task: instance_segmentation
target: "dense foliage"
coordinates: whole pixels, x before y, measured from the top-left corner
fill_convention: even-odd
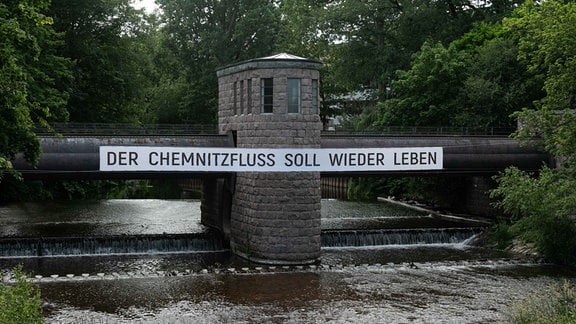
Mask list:
[[[465,106],[474,113],[459,112],[458,125],[473,120],[479,123],[493,123],[517,104],[498,114],[480,109],[492,98],[506,98],[506,80],[492,84],[478,80],[466,80],[457,67],[480,61],[473,69],[467,67],[466,74],[490,73],[484,67],[515,69],[516,65],[507,65],[515,50],[501,51],[510,44],[502,43],[491,51],[510,53],[496,65],[492,63],[490,49],[474,58],[449,43],[468,32],[475,22],[496,22],[509,13],[517,1],[493,1],[488,5],[472,1],[343,1],[336,4],[326,0],[252,0],[232,1],[198,0],[189,1],[159,0],[159,15],[148,15],[132,7],[129,0],[66,1],[62,0],[12,0],[1,4],[2,33],[2,74],[3,108],[10,106],[18,109],[3,109],[2,132],[8,134],[2,138],[0,165],[5,169],[15,153],[23,151],[33,160],[38,153],[37,142],[32,131],[32,123],[42,121],[113,122],[215,123],[217,99],[216,68],[239,61],[283,51],[324,61],[322,92],[324,103],[322,113],[324,117],[339,111],[333,109],[344,94],[369,88],[374,90],[372,99],[394,97],[382,101],[375,125],[409,121],[394,119],[391,115],[434,116],[417,120],[421,123],[440,122],[451,119],[436,112]],[[437,82],[449,77],[444,90],[430,88],[438,83],[420,83],[431,68],[441,70]],[[462,104],[463,81],[476,92],[471,105]],[[428,64],[434,55],[443,55],[449,61],[440,63],[455,67],[447,69]],[[418,109],[434,108],[427,112],[406,114],[403,110],[410,110],[424,102]],[[418,94],[435,98],[403,99],[401,93],[407,96]],[[502,73],[518,83],[517,73]],[[396,71],[400,69],[408,71],[398,77]],[[517,93],[515,98],[527,93],[527,89]],[[485,88],[490,88],[490,95],[483,95]],[[422,53],[411,62],[412,54]],[[453,97],[453,102],[440,102]]]
[[[201,0],[186,1],[170,0],[159,0],[158,3],[163,11],[163,35],[162,44],[169,60],[158,57],[158,61],[163,61],[162,67],[164,77],[163,81],[175,86],[167,91],[176,95],[168,99],[172,105],[157,107],[159,120],[163,122],[208,123],[216,123],[217,95],[217,86],[216,69],[235,62],[270,55],[275,47],[280,21],[274,2],[269,0],[245,0],[235,1]]]
[[[573,36],[576,31],[576,2],[548,1],[540,5],[530,2],[519,8],[512,17],[505,20],[505,25],[516,35],[519,46],[519,59],[527,64],[529,70],[540,75],[544,82],[545,96],[535,103],[534,107],[529,107],[516,115],[524,127],[517,133],[521,139],[529,139],[534,135],[540,136],[543,140],[544,148],[554,155],[563,157],[565,167],[573,167],[576,150],[576,116],[573,111],[576,107],[576,42]]]
[[[67,92],[58,86],[60,80],[65,80],[69,78],[68,60],[56,54],[60,39],[52,27],[53,19],[43,14],[50,1],[45,0],[8,0],[0,3],[0,179],[5,169],[11,168],[10,160],[21,151],[29,161],[36,162],[40,151],[37,138],[34,133],[34,123],[46,124],[50,120],[66,120],[67,112],[63,108],[67,98]]]
[[[90,1],[72,0],[52,0],[48,13],[54,21],[54,28],[64,35],[64,45],[60,50],[61,55],[73,61],[73,81],[70,85],[71,94],[66,106],[72,122],[139,122],[143,115],[141,100],[148,81],[147,71],[151,70],[149,54],[144,42],[149,32],[149,25],[143,13],[134,9],[128,0],[94,0]]]
[[[41,298],[39,289],[31,283],[22,271],[22,267],[20,266],[15,269],[15,274],[16,284],[10,285],[0,284],[0,323],[6,324],[37,323],[43,323]]]
[[[323,31],[335,41],[333,62],[338,80],[350,91],[357,90],[359,86],[375,88],[383,92],[394,78],[396,70],[409,68],[411,55],[417,51],[425,41],[447,43],[466,32],[474,21],[482,18],[481,8],[475,7],[472,1],[375,1],[362,1],[346,0],[335,6],[327,6],[326,26]]]
[[[532,141],[536,134],[543,147],[557,158],[557,168],[552,169],[544,167],[537,176],[530,175],[516,169],[509,169],[498,178],[499,188],[492,194],[501,199],[499,205],[516,217],[512,229],[529,241],[533,242],[542,254],[556,261],[566,263],[576,264],[576,227],[575,223],[576,209],[576,117],[574,113],[576,106],[576,43],[573,38],[576,24],[576,2],[547,1],[540,5],[528,2],[517,10],[512,17],[504,21],[504,25],[516,35],[519,46],[519,59],[526,62],[530,71],[542,75],[546,95],[533,106],[515,114],[523,125],[516,136],[523,141]]]
[[[497,127],[502,128],[515,126],[516,121],[509,116],[514,112],[531,105],[533,101],[543,97],[542,84],[540,77],[528,71],[525,63],[517,60],[518,54],[518,47],[511,33],[500,24],[481,23],[476,25],[467,33],[451,42],[448,46],[437,43],[425,42],[418,53],[414,57],[410,70],[398,71],[397,79],[392,82],[390,98],[381,102],[369,126],[378,127],[391,125],[436,126]]]
[[[539,252],[544,256],[556,262],[566,264],[576,264],[576,224],[574,218],[576,207],[576,178],[573,170],[555,170],[544,167],[536,178],[513,167],[509,169],[498,178],[499,187],[492,192],[493,196],[502,199],[497,204],[513,217],[510,229],[511,233],[520,237],[525,241],[534,243]]]

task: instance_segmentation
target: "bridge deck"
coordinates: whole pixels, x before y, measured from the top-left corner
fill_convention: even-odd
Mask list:
[[[88,135],[84,136],[57,137],[53,136],[39,138],[42,150],[37,168],[35,168],[24,160],[22,155],[17,156],[13,163],[15,169],[21,172],[25,178],[34,179],[45,179],[49,178],[62,179],[114,179],[118,178],[127,179],[179,177],[181,178],[202,176],[206,173],[190,173],[174,172],[170,173],[140,172],[123,173],[99,171],[99,147],[104,145],[125,146],[158,146],[191,147],[232,147],[233,143],[230,137],[222,135],[199,135],[177,136],[170,135],[162,136],[146,136],[142,135],[126,136],[100,136]]]
[[[549,155],[530,146],[522,147],[514,140],[506,136],[471,135],[467,136],[443,135],[366,135],[341,135],[337,133],[324,133],[321,139],[321,148],[423,147],[444,147],[444,169],[438,171],[384,172],[352,173],[348,174],[340,172],[322,173],[323,176],[368,175],[427,175],[450,174],[494,174],[512,165],[528,171],[538,171],[542,165],[551,163]],[[117,178],[192,177],[207,176],[207,173],[159,172],[99,172],[99,146],[104,145],[122,145],[204,147],[233,147],[233,140],[230,136],[218,135],[147,135],[143,134],[127,135],[87,135],[53,136],[45,136],[40,138],[42,150],[38,166],[34,168],[19,155],[13,162],[15,168],[28,178],[76,178],[80,179],[97,178]],[[211,176],[222,176],[222,173],[216,174],[210,173]]]
[[[438,171],[424,171],[406,172],[410,174],[494,174],[510,166],[514,166],[527,171],[538,171],[542,165],[551,163],[549,155],[537,149],[533,146],[520,146],[517,141],[506,136],[369,136],[345,136],[333,135],[322,137],[321,144],[323,148],[345,148],[396,147],[443,147],[444,155],[444,170]],[[384,172],[377,172],[377,174],[387,174]]]

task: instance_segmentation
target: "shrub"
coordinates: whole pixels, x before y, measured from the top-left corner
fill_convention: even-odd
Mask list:
[[[491,241],[495,243],[498,249],[504,249],[511,245],[513,241],[514,236],[509,225],[502,223],[494,225],[490,232],[490,237]]]
[[[0,285],[0,323],[4,324],[39,323],[43,322],[41,301],[39,289],[27,280],[26,276],[22,271],[22,267],[18,266],[15,270],[16,282],[14,285]]]
[[[543,291],[538,292],[534,294],[514,305],[511,312],[508,317],[510,322],[515,323],[576,323],[576,290],[574,286],[565,281],[562,285],[557,285]]]
[[[570,264],[576,264],[576,225],[572,217],[576,214],[576,179],[571,170],[552,169],[544,167],[538,176],[534,177],[516,168],[509,168],[497,178],[499,187],[491,193],[492,197],[499,198],[498,207],[502,207],[504,211],[512,216],[511,232],[526,241],[533,243],[538,251],[544,256],[557,263]]]

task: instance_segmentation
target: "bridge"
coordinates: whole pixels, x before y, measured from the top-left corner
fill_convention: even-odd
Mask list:
[[[120,124],[56,124],[52,132],[39,132],[42,150],[37,167],[32,166],[19,155],[13,165],[27,179],[115,179],[180,178],[202,177],[208,175],[204,172],[122,172],[100,171],[99,160],[99,147],[109,145],[175,147],[200,147],[231,148],[235,147],[234,140],[230,135],[217,135],[216,127],[191,125],[143,125],[139,126]],[[379,132],[329,131],[321,133],[320,148],[443,147],[443,170],[393,171],[346,172],[322,172],[321,176],[374,176],[397,175],[493,175],[512,165],[527,171],[538,171],[543,164],[550,164],[550,157],[545,153],[533,147],[523,146],[509,136],[509,130],[454,128],[413,127],[409,129],[392,128]],[[226,176],[231,172],[219,172],[210,176]]]
[[[533,172],[550,161],[549,156],[531,147],[523,147],[500,132],[492,131],[479,134],[469,128],[456,135],[453,129],[440,128],[433,132],[420,130],[419,134],[407,134],[399,129],[377,134],[354,134],[337,132],[323,132],[319,111],[320,62],[286,54],[279,54],[226,66],[218,70],[218,128],[216,132],[191,127],[182,129],[168,126],[151,127],[87,125],[56,135],[51,133],[41,136],[42,153],[37,169],[30,166],[20,156],[13,162],[15,168],[31,179],[54,178],[81,179],[94,178],[201,177],[203,184],[201,211],[203,224],[219,229],[229,238],[231,250],[236,254],[252,261],[273,264],[303,264],[315,262],[320,256],[320,205],[321,199],[320,176],[365,175],[452,175],[489,176],[511,165]],[[233,173],[221,168],[219,172],[203,171],[157,171],[153,169],[116,171],[103,171],[99,151],[110,147],[169,148],[195,147],[253,151],[259,149],[325,151],[340,149],[372,149],[376,151],[385,148],[422,150],[426,148],[441,149],[441,168],[417,169],[404,168],[394,171],[375,168],[368,171],[329,169],[312,169],[305,172],[295,168],[289,172],[253,172],[249,169]]]

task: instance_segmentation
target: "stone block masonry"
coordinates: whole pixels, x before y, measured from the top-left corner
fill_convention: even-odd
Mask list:
[[[312,262],[319,257],[320,249],[320,191],[319,187],[320,177],[319,173],[239,173],[236,180],[236,190],[232,203],[231,228],[231,247],[236,253],[254,261],[277,264],[296,264]]]
[[[318,82],[321,63],[283,54],[276,56],[252,60],[227,67],[219,70],[219,130],[221,134],[235,133],[236,146],[240,148],[319,148],[322,125],[318,112],[319,97],[315,86]],[[252,261],[271,264],[302,264],[315,262],[320,255],[320,207],[321,203],[320,174],[316,172],[261,173],[253,172],[243,172],[236,175],[230,218],[230,244],[233,252]],[[289,99],[288,79],[297,79],[300,86],[291,92],[296,98]],[[298,113],[288,112],[289,101],[297,103]],[[272,102],[272,112],[267,111],[263,106],[265,102]],[[263,90],[264,78],[271,87]]]

